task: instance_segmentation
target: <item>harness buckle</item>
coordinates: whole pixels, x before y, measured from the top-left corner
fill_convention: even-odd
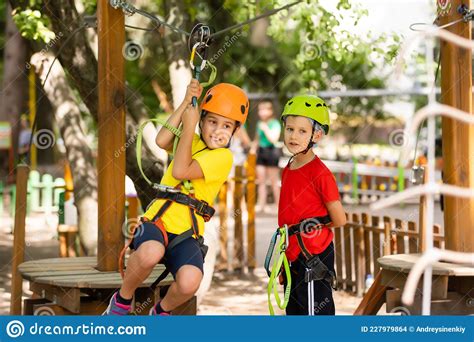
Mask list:
[[[153,186],[153,188],[159,191],[170,193],[180,193],[180,189],[178,189],[174,187],[169,186],[155,183]]]

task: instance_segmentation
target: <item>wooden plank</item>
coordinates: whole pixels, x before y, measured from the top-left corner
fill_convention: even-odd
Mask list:
[[[465,296],[456,292],[448,292],[447,298],[440,300],[433,300],[431,304],[431,315],[474,315],[474,306],[472,302],[472,297],[470,302],[468,299],[467,301]]]
[[[411,306],[407,306],[403,304],[401,300],[402,290],[398,289],[390,289],[386,291],[386,312],[389,313],[405,315],[413,315],[417,314],[417,315],[421,314],[419,305],[421,297],[418,295],[415,296],[415,305]]]
[[[422,251],[418,247],[421,246],[419,243],[420,240],[414,237],[410,236],[408,239],[408,243],[409,253],[418,253]],[[411,221],[409,222],[408,223],[408,231],[410,232],[417,233],[417,226],[415,222]]]
[[[256,154],[249,154],[247,158],[247,196],[246,201],[248,217],[247,228],[248,233],[247,236],[247,252],[248,266],[250,271],[255,269],[257,267],[256,256],[256,244],[255,221],[255,215],[256,193]]]
[[[365,256],[363,237],[363,227],[358,227],[353,230],[354,238],[354,256],[356,283],[356,292],[357,296],[361,297],[363,295],[365,286],[365,277],[366,273],[364,256]],[[361,222],[358,214],[352,214],[352,221],[357,223]]]
[[[334,229],[334,235],[335,257],[335,262],[336,270],[337,282],[338,282],[337,286],[338,288],[342,288],[343,282],[343,265],[344,259],[343,261],[342,246],[342,233],[341,229],[345,229],[343,228],[337,228],[339,229]]]
[[[371,225],[371,216],[366,213],[362,213],[362,223],[364,226],[363,231],[364,237],[363,235],[364,245],[364,250],[365,256],[364,254],[365,262],[365,268],[366,274],[372,274],[374,266],[373,264],[373,260],[374,260],[371,254],[372,249],[371,246],[371,233],[370,231],[366,229],[366,227]]]
[[[44,298],[37,298],[31,299],[33,298],[26,298],[28,299],[24,299],[23,304],[24,312],[23,310],[23,315],[33,315],[34,313],[34,309],[32,308],[36,305],[44,304],[46,303],[50,303],[50,301]]]
[[[433,242],[434,247],[440,248],[444,248],[444,238],[443,240],[437,239],[435,238]],[[441,229],[439,225],[433,225],[433,232],[435,235],[439,235]]]
[[[116,288],[120,287],[123,281],[118,271],[113,273],[93,276],[83,277],[74,276],[50,277],[39,277],[35,279],[35,282],[43,284],[47,284],[62,287],[87,288]],[[141,287],[150,286],[163,271],[153,271],[150,275],[140,286]],[[169,275],[161,282],[165,285],[170,284],[173,280],[172,276]]]
[[[22,278],[18,266],[23,263],[24,259],[25,245],[25,224],[27,204],[27,187],[29,168],[28,166],[21,164],[17,166],[16,181],[16,196],[15,209],[14,232],[13,248],[12,271],[11,297],[10,308],[10,315],[21,315],[22,307]]]
[[[40,284],[34,282],[30,282],[30,289],[34,292],[41,295],[41,297],[45,298],[54,303],[74,313],[80,313],[80,290],[76,288],[69,288]]]
[[[380,267],[377,261],[380,256],[383,255],[383,248],[381,244],[381,235],[382,229],[378,230],[380,231],[376,231],[372,232],[372,253],[374,260],[374,273],[376,274],[380,271]],[[380,222],[380,221],[379,217],[373,215],[371,220],[374,227],[378,227]]]
[[[385,292],[387,288],[381,284],[381,272],[378,272],[375,278],[373,283],[364,296],[362,300],[353,315],[376,315],[384,303],[385,301]]]
[[[347,283],[353,281],[352,272],[352,268],[353,260],[351,250],[351,236],[352,224],[347,224],[343,229],[344,249],[345,275],[345,279],[346,285],[345,289],[350,292],[354,292],[354,287]]]
[[[393,221],[391,217],[384,216],[383,218],[384,226],[384,251],[383,255],[397,254],[397,251],[396,238],[393,232],[394,232],[394,225]]]
[[[125,148],[125,102],[124,59],[122,51],[125,41],[124,15],[122,9],[114,9],[107,0],[99,0],[97,13],[98,25],[98,125],[98,156],[97,165],[99,178],[98,187],[98,204],[99,220],[97,264],[99,271],[117,271],[119,255],[124,243],[124,237],[120,228],[124,224],[125,212],[125,153],[115,153]]]
[[[228,270],[229,267],[228,262],[228,226],[227,224],[228,216],[227,199],[228,185],[226,181],[222,186],[219,192],[218,200],[219,206],[219,222],[220,220],[219,234],[220,250],[216,266],[217,270]]]
[[[399,254],[405,254],[405,242],[403,234],[406,230],[406,226],[405,222],[399,219],[395,219],[395,225],[396,245],[396,253]]]
[[[234,246],[233,265],[233,269],[238,271],[243,270],[244,262],[243,235],[243,231],[242,210],[241,205],[243,197],[243,181],[242,177],[243,175],[243,171],[242,166],[235,166],[235,176],[234,197],[233,201],[235,214],[234,217]]]

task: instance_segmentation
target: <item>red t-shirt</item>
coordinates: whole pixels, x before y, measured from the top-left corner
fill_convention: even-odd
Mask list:
[[[329,215],[325,203],[340,200],[338,188],[335,178],[331,172],[319,158],[315,156],[314,160],[297,169],[291,170],[288,166],[283,169],[281,184],[282,182],[278,216],[279,226],[296,224],[307,218],[324,216]],[[333,233],[330,228],[324,227],[324,228],[302,236],[306,248],[313,254],[318,254],[324,251],[332,241],[333,237]],[[296,260],[300,252],[296,237],[294,235],[290,237],[289,246],[286,252],[287,256],[290,261]]]

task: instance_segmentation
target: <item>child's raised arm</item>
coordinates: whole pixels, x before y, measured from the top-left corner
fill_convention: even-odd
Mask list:
[[[194,107],[188,104],[183,115],[183,129],[181,137],[178,144],[174,158],[174,165],[172,171],[173,177],[179,180],[190,180],[204,177],[203,172],[198,162],[192,158],[192,145],[195,129],[200,119],[200,115],[197,108]]]
[[[170,125],[177,128],[181,122],[183,113],[186,109],[187,105],[191,103],[193,97],[195,96],[199,98],[202,92],[202,87],[196,79],[192,79],[190,83],[187,88],[186,94],[184,99],[180,106],[177,108],[169,118],[167,122]],[[158,133],[156,137],[156,143],[159,147],[168,151],[172,148],[175,135],[163,126]]]
[[[339,201],[334,201],[325,203],[327,209],[331,218],[332,222],[333,223],[329,226],[332,227],[337,227],[344,226],[346,223],[346,217],[344,209],[340,201],[338,200]]]

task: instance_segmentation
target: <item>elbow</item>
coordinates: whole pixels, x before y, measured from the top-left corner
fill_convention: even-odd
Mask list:
[[[342,217],[339,217],[334,220],[333,221],[333,225],[334,227],[338,227],[345,226],[347,222],[347,220],[345,216],[340,216]]]
[[[157,135],[155,141],[158,147],[163,148],[161,149],[165,149],[166,146],[165,146],[164,142],[160,139],[159,135]]]
[[[178,180],[185,180],[185,176],[183,171],[176,167],[176,163],[173,168],[172,173],[173,178],[177,179]]]

